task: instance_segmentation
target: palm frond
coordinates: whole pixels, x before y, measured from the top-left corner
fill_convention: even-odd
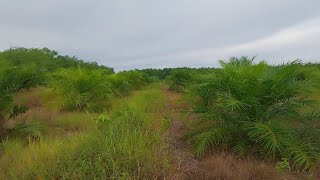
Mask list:
[[[218,127],[214,128],[207,130],[209,131],[202,132],[196,135],[195,135],[193,139],[195,143],[194,146],[195,154],[198,156],[203,156],[205,151],[208,147],[213,147],[211,146],[216,145],[226,143],[231,139],[232,135],[232,131],[231,129],[227,127],[220,126]]]
[[[12,101],[12,97],[9,95],[4,95],[0,96],[0,112],[8,108],[10,105]]]
[[[291,143],[289,148],[288,149],[289,154],[294,165],[295,166],[304,170],[308,170],[316,167],[319,165],[320,159],[319,149],[316,148],[310,144],[295,143]]]
[[[29,122],[18,124],[13,130],[14,134],[25,137],[40,138],[42,137],[44,132],[45,132],[45,127],[42,123],[34,121],[33,122]]]
[[[246,152],[247,154],[251,146],[250,144],[252,143],[248,140],[250,139],[242,138],[238,140],[237,140],[236,144],[234,146],[234,151],[237,155],[242,156],[246,154]]]
[[[12,118],[24,113],[29,109],[25,106],[18,105],[14,105],[12,109],[10,110],[9,114],[9,118]]]
[[[289,137],[288,130],[279,126],[279,124],[275,123],[269,123],[253,122],[250,122],[246,123],[246,128],[248,131],[248,136],[254,141],[260,144],[263,149],[268,153],[274,155],[277,153],[281,153],[285,151],[286,141],[288,141]]]
[[[223,93],[221,93],[219,94],[218,95],[217,105],[222,108],[225,109],[230,109],[231,111],[244,109],[244,110],[251,106],[233,97],[229,94]]]

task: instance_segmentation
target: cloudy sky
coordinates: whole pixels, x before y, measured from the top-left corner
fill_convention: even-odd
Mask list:
[[[64,54],[74,55],[83,59],[114,67],[117,70],[152,67],[156,68],[184,66],[198,67],[205,66],[217,66],[218,59],[225,59],[234,56],[255,56],[259,59],[265,59],[272,64],[284,62],[300,58],[306,61],[320,61],[320,0],[156,0],[27,0],[0,0],[0,51],[13,46],[34,47],[47,47],[58,51]]]

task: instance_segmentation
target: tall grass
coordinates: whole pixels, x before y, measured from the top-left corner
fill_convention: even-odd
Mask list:
[[[71,132],[74,131],[79,131],[86,132],[96,130],[96,125],[94,119],[94,118],[98,116],[96,114],[92,114],[86,113],[76,112],[78,113],[67,113],[57,116],[51,124],[51,126],[52,126],[64,129]]]
[[[96,118],[95,125],[97,130],[88,132],[84,132],[58,140],[49,138],[37,143],[26,145],[22,142],[18,140],[8,140],[2,143],[4,154],[1,160],[0,167],[2,178],[25,179],[43,178],[44,179],[147,179],[164,178],[169,167],[169,161],[167,151],[167,145],[162,139],[162,132],[158,130],[165,113],[165,96],[158,90],[151,89],[136,93],[133,97],[127,99],[119,103],[112,111],[109,115],[103,114]]]

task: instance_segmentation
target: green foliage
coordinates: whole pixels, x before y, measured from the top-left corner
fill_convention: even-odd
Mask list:
[[[121,101],[110,114],[103,113],[93,121],[98,128],[90,132],[77,134],[61,139],[45,139],[37,144],[33,143],[24,146],[20,141],[6,141],[2,143],[4,154],[0,168],[0,178],[5,179],[33,179],[37,178],[44,179],[146,179],[154,179],[166,177],[169,170],[169,165],[167,144],[162,141],[162,135],[157,126],[157,121],[162,119],[163,108],[158,107],[165,107],[165,98],[160,90],[146,90],[136,94],[134,97]],[[154,97],[157,97],[159,101],[154,101]]]
[[[0,53],[0,59],[3,59],[11,63],[15,66],[20,66],[22,67],[33,63],[40,72],[54,71],[60,68],[73,68],[80,67],[83,69],[98,69],[105,70],[107,74],[112,74],[114,69],[99,65],[95,62],[85,62],[74,57],[66,56],[59,55],[58,52],[44,48],[40,49],[36,48],[27,48],[15,47],[4,51]]]
[[[126,71],[108,76],[108,81],[110,85],[111,90],[113,95],[119,97],[127,96],[128,95],[130,91],[138,89],[146,84],[145,79],[143,79],[143,74],[137,71]]]
[[[26,109],[21,107],[22,106],[13,105],[12,96],[13,94],[18,92],[23,89],[27,89],[43,84],[43,77],[41,73],[39,73],[35,67],[31,65],[32,66],[20,67],[14,67],[8,66],[0,71],[0,118],[1,124],[8,118],[10,118],[22,113],[24,113]]]
[[[10,112],[9,113],[9,118],[12,118],[24,113],[29,109],[25,106],[19,105],[14,105]]]
[[[33,121],[31,122],[27,122],[19,124],[12,130],[11,130],[13,134],[14,134],[21,137],[26,138],[30,138],[34,140],[36,139],[40,139],[42,138],[44,133],[45,133],[45,126],[40,122]]]
[[[0,96],[0,120],[3,120],[5,115],[4,113],[8,110],[12,102],[12,97],[9,95],[4,95]]]
[[[275,169],[276,167],[276,169],[279,173],[283,173],[289,171],[290,171],[291,167],[290,169],[290,164],[287,158],[282,158],[282,160],[277,163]]]
[[[192,72],[192,74],[206,74],[210,73],[215,69],[213,68],[195,68],[184,67],[180,68],[172,68],[154,69],[148,69],[138,70],[145,74],[147,78],[151,78],[156,79],[163,80],[169,77],[174,71],[181,70]]]
[[[51,83],[56,85],[57,93],[60,94],[64,101],[62,103],[65,109],[75,109],[83,111],[88,111],[99,112],[103,110],[109,102],[109,97],[110,91],[104,77],[114,73],[112,68],[99,65],[95,62],[85,62],[74,57],[58,55],[58,52],[50,50],[47,48],[37,49],[39,48],[24,48],[14,47],[0,53],[0,127],[7,120],[25,112],[26,108],[18,105],[14,105],[12,97],[23,89],[28,89],[39,85],[46,86],[49,80],[49,78],[53,73],[54,81]],[[82,69],[83,73],[71,69],[75,68]],[[61,80],[56,79],[61,77]]]
[[[134,71],[123,72],[116,74],[107,75],[104,71],[100,70],[74,69],[62,69],[52,74],[51,86],[54,90],[62,99],[63,103],[62,108],[69,110],[75,110],[93,112],[101,112],[109,107],[111,102],[114,97],[121,97],[126,96],[132,91],[140,88],[146,84],[141,73]]]
[[[11,69],[4,72],[3,73],[0,77],[0,89],[2,93],[8,93],[6,94],[15,93],[22,89],[26,89],[39,85],[43,82],[43,76],[32,66],[28,66],[30,67],[20,67],[22,68],[16,67]]]
[[[100,112],[104,110],[110,103],[111,97],[110,86],[107,80],[107,76],[102,71],[98,70],[74,69],[63,69],[54,73],[52,76],[51,86],[58,95],[62,97],[62,108],[70,110],[74,110],[94,112]]]
[[[92,130],[96,130],[95,120],[94,122],[94,120],[96,116],[95,114],[85,113],[73,112],[75,113],[70,113],[64,114],[60,116],[56,117],[55,122],[54,120],[53,125],[66,131],[71,132],[76,132],[78,131],[83,132],[88,132]]]
[[[186,87],[189,82],[190,84],[193,78],[193,77],[191,73],[188,69],[174,69],[170,74],[170,76],[168,76],[169,88],[170,90],[179,91],[183,91],[185,87]]]
[[[300,64],[296,62],[280,66],[272,67],[263,62],[256,64],[251,63],[254,60],[243,57],[239,59],[233,57],[229,62],[220,61],[223,68],[212,75],[212,77],[205,76],[194,89],[194,93],[202,99],[202,104],[198,104],[201,108],[202,118],[199,123],[188,135],[192,138],[195,145],[195,151],[197,155],[203,155],[208,148],[220,145],[220,147],[231,148],[236,152],[243,154],[251,152],[256,154],[261,157],[277,159],[281,157],[286,157],[292,162],[295,167],[299,167],[303,169],[309,169],[319,165],[319,151],[314,144],[316,144],[315,138],[306,137],[309,141],[303,146],[304,142],[298,132],[301,128],[309,126],[305,122],[305,118],[301,115],[300,108],[313,104],[308,97],[308,90],[316,84],[310,80],[310,76],[308,71],[302,68]],[[299,122],[299,126],[293,126]]]

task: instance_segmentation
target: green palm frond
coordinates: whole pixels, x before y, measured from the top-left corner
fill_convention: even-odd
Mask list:
[[[318,111],[314,109],[310,112],[309,112],[302,114],[302,118],[307,120],[316,121],[320,121],[320,111]]]
[[[248,136],[254,141],[260,144],[263,149],[268,153],[274,155],[277,153],[281,153],[285,151],[287,141],[290,140],[289,137],[289,131],[286,129],[281,127],[279,124],[275,123],[248,122],[247,124],[246,122],[246,128],[248,131]]]
[[[225,109],[230,109],[232,111],[244,109],[244,110],[250,107],[251,106],[233,97],[229,94],[224,93],[220,93],[219,95],[218,93],[217,105],[222,108]]]
[[[316,148],[310,144],[295,143],[291,143],[289,148],[288,149],[289,154],[294,165],[295,166],[304,170],[308,170],[316,167],[319,166],[320,160],[320,158],[319,149]]]
[[[1,95],[0,98],[0,112],[8,108],[10,105],[12,101],[12,97],[9,95]]]
[[[227,61],[219,61],[223,68],[217,70],[209,79],[208,75],[199,81],[198,86],[194,86],[194,94],[203,100],[194,109],[202,115],[199,121],[203,122],[193,128],[191,135],[195,143],[198,154],[203,154],[205,149],[222,141],[220,128],[233,129],[231,140],[225,141],[227,146],[232,147],[236,153],[241,154],[248,152],[256,153],[261,157],[272,157],[276,159],[287,155],[287,151],[296,138],[300,138],[309,143],[316,143],[315,134],[319,134],[315,129],[319,127],[314,123],[318,118],[319,114],[314,112],[302,115],[301,110],[313,105],[312,99],[308,98],[310,92],[319,88],[320,83],[310,79],[310,75],[305,70],[304,65],[298,62],[276,66],[270,66],[263,61],[257,64],[253,63],[252,59],[245,57],[239,58],[232,58]],[[311,162],[302,159],[310,152],[316,151],[320,154],[318,150],[310,148],[300,148],[297,146],[296,152],[292,154],[296,157],[297,162]],[[312,163],[297,164],[298,165],[308,166]],[[304,150],[306,155],[297,155]],[[305,133],[307,125],[310,132]],[[306,124],[307,119],[314,121]]]
[[[25,106],[19,105],[14,105],[10,111],[9,114],[9,118],[12,118],[24,113],[29,109]]]
[[[213,128],[208,130],[209,131],[202,132],[194,136],[193,139],[195,143],[194,146],[195,154],[198,156],[203,156],[207,148],[214,145],[223,144],[227,143],[231,138],[232,136],[232,131],[230,128],[222,126],[218,126],[220,127]]]
[[[237,140],[236,144],[234,146],[234,151],[237,155],[242,156],[246,154],[246,152],[247,154],[251,146],[250,144],[252,143],[248,140],[250,139],[244,138],[240,138],[242,139]]]
[[[25,137],[40,138],[42,137],[45,131],[45,127],[42,123],[34,121],[33,122],[29,122],[18,124],[13,130],[14,134]]]

